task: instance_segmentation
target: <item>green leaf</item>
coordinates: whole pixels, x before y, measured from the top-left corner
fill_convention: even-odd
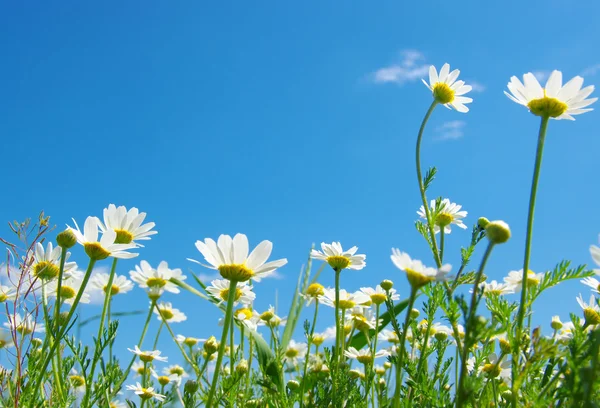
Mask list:
[[[361,332],[354,335],[350,343],[350,346],[359,349],[363,348],[367,344],[367,340],[364,334]],[[392,317],[388,311],[387,311],[380,315],[381,322],[379,327],[379,331],[385,328],[390,322]],[[408,305],[408,299],[398,303],[394,307],[394,318],[404,310]],[[379,334],[374,331],[376,330],[370,330],[370,337]]]

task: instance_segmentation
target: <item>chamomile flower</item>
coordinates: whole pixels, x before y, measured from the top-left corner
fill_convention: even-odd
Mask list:
[[[349,347],[344,353],[345,356],[351,359],[355,359],[361,363],[366,364],[371,364],[375,358],[384,357],[391,355],[387,350],[380,350],[375,353],[375,355],[372,354],[370,349],[366,348],[359,350],[353,347]]]
[[[471,373],[475,370],[476,359],[474,356],[467,359],[466,367],[468,372]]]
[[[596,325],[600,324],[600,308],[593,294],[590,297],[589,303],[585,303],[583,299],[581,293],[577,299],[577,300],[583,311],[585,319],[585,324],[589,326],[592,325]]]
[[[121,401],[115,400],[114,400],[109,403],[109,408],[128,408],[129,406],[125,403]]]
[[[14,346],[14,344],[12,336],[8,331],[4,330],[0,330],[0,350],[8,348]]]
[[[421,81],[432,91],[433,97],[436,101],[448,108],[452,108],[459,112],[464,113],[469,111],[465,104],[473,102],[471,98],[463,96],[473,89],[463,81],[457,81],[460,72],[457,68],[451,72],[449,64],[445,63],[440,70],[439,74],[434,66],[430,66],[429,71],[429,84],[424,80]]]
[[[163,368],[162,373],[168,376],[175,376],[177,382],[181,382],[182,379],[190,376],[185,372],[184,368],[179,365],[175,364],[176,365],[171,365]]]
[[[86,386],[85,378],[81,375],[78,373],[76,369],[72,368],[69,374],[69,380],[74,390],[79,393],[84,392],[85,392]]]
[[[430,334],[434,336],[437,340],[442,341],[446,340],[449,336],[451,336],[453,332],[451,328],[438,322],[435,322],[432,326],[430,330]]]
[[[331,328],[327,328],[324,332],[317,333],[313,333],[311,341],[311,344],[313,344],[318,347],[324,343],[326,341],[335,339],[335,327],[329,327]]]
[[[514,286],[506,283],[502,284],[497,282],[496,280],[492,280],[490,283],[484,282],[480,285],[483,291],[483,295],[487,297],[488,296],[493,295],[498,296],[503,295],[510,294],[514,293]],[[469,292],[472,293],[472,288]]]
[[[16,289],[12,286],[10,286],[0,285],[0,304],[15,299],[17,294]]]
[[[197,338],[193,337],[188,337],[178,334],[176,337],[176,341],[181,344],[185,345],[189,347],[193,347],[199,343],[200,342],[206,341],[206,339]]]
[[[379,305],[383,303],[387,300],[388,296],[388,292],[387,292],[378,284],[375,289],[368,287],[364,287],[360,289],[363,293],[370,297],[371,300],[374,304]],[[390,299],[393,301],[399,300],[399,295],[397,294],[395,289],[391,288],[389,291]]]
[[[342,309],[351,309],[357,306],[361,305],[370,301],[369,296],[360,291],[352,293],[348,292],[344,289],[340,289],[339,294],[339,307]],[[319,299],[322,304],[335,308],[336,295],[334,288],[328,288],[324,290],[324,293]]]
[[[571,322],[565,322],[567,323],[563,323],[562,327],[558,332],[556,337],[557,341],[564,343],[568,342],[569,340],[573,338],[573,332],[575,327],[573,323]]]
[[[141,361],[146,363],[151,362],[155,360],[158,361],[167,362],[167,357],[161,356],[161,352],[159,350],[147,351],[141,351],[137,345],[132,349],[128,348],[129,351],[133,353],[139,357]]]
[[[37,323],[30,313],[27,314],[23,317],[18,313],[13,314],[8,314],[9,321],[2,324],[11,331],[15,331],[19,333],[24,336],[29,335],[33,333],[43,333],[45,330],[44,324],[40,323]]]
[[[290,340],[286,349],[283,356],[283,360],[289,364],[293,366],[298,364],[298,359],[304,358],[307,352],[307,343],[298,343],[293,340]]]
[[[143,400],[148,400],[153,398],[161,402],[165,400],[167,396],[155,392],[153,387],[144,388],[138,381],[135,385],[127,385],[125,389],[133,391],[136,394]]]
[[[135,271],[130,271],[130,278],[140,286],[140,288],[156,288],[176,294],[180,292],[178,286],[171,282],[170,279],[175,279],[181,281],[185,280],[187,278],[182,273],[181,269],[170,269],[167,262],[162,261],[156,269],[152,268],[147,261],[141,261],[139,266],[135,265]]]
[[[173,374],[168,374],[160,375],[153,369],[151,369],[151,374],[162,387],[166,386],[170,383],[174,383],[179,384],[180,380],[180,379],[177,375]]]
[[[169,302],[162,302],[157,304],[154,310],[154,314],[158,315],[158,321],[165,321],[169,323],[175,323],[185,321],[187,318],[185,314],[178,309],[172,307],[172,304]]]
[[[421,261],[411,259],[409,255],[393,247],[392,252],[391,259],[395,266],[406,273],[409,282],[414,290],[418,289],[423,286],[431,282],[445,280],[447,275],[451,269],[450,264],[445,264],[439,269],[429,267],[425,267]]]
[[[98,273],[90,279],[90,288],[98,290],[104,295],[110,290],[112,296],[119,294],[123,294],[128,292],[133,289],[133,282],[129,280],[123,275],[114,275],[110,289],[108,286],[110,275],[106,273]]]
[[[495,353],[492,353],[487,356],[488,363],[483,365],[484,366],[479,367],[478,371],[488,378],[495,378],[499,377],[503,379],[509,379],[511,376],[511,363],[509,360],[499,359]]]
[[[522,287],[523,269],[516,271],[510,271],[507,277],[504,278],[504,282],[516,292],[520,291]],[[536,273],[528,269],[527,278],[527,283],[528,287],[536,286],[540,283],[543,278],[545,274],[543,272],[539,273]]]
[[[398,344],[400,341],[396,332],[392,330],[384,329],[383,331],[382,329],[378,335],[378,339],[382,341],[386,341],[393,344]]]
[[[468,215],[467,211],[461,210],[462,206],[451,202],[447,198],[438,203],[436,200],[431,200],[431,204],[430,214],[432,218],[432,222],[434,223],[434,232],[439,233],[442,227],[445,234],[451,234],[451,225],[453,224],[462,229],[466,229],[467,227],[462,220]],[[427,218],[424,206],[421,206],[417,213],[421,218],[426,219]]]
[[[99,220],[95,217],[90,216],[86,219],[83,232],[80,229],[74,219],[76,229],[67,226],[74,234],[77,240],[84,248],[86,253],[91,259],[98,260],[106,259],[108,257],[128,259],[138,256],[140,254],[127,252],[130,249],[136,248],[136,244],[123,244],[115,243],[118,234],[113,230],[106,230],[98,241],[99,229]]]
[[[33,257],[32,271],[34,276],[42,280],[48,281],[58,277],[60,270],[61,247],[53,247],[52,242],[48,242],[46,248],[39,242],[37,242],[33,253],[29,253],[28,260]],[[63,272],[66,277],[68,275],[78,267],[75,262],[65,262]],[[67,261],[70,256],[70,252],[67,252],[65,257]]]
[[[596,265],[600,266],[600,247],[591,244],[590,249],[590,253]],[[600,269],[595,269],[594,272],[598,275],[600,275]]]
[[[587,277],[580,281],[582,283],[592,288],[592,291],[596,293],[600,293],[600,280],[599,282],[597,278]]]
[[[260,320],[260,315],[255,311],[253,311],[248,308],[241,308],[233,311],[233,317],[251,330],[256,331],[258,323]],[[221,325],[223,324],[220,319],[219,324]]]
[[[136,377],[144,375],[144,370],[148,371],[149,372],[145,365],[142,361],[137,361],[132,364],[131,369],[135,374],[134,377]]]
[[[551,73],[544,89],[532,73],[528,73],[523,76],[523,83],[517,77],[513,76],[507,86],[510,92],[504,92],[511,100],[528,108],[530,112],[537,116],[553,118],[558,120],[563,119],[574,120],[573,116],[593,110],[585,108],[595,102],[597,98],[585,99],[594,91],[594,86],[589,86],[582,89],[583,82],[583,78],[579,76],[573,77],[570,81],[563,85],[562,82],[562,73],[556,70]]]
[[[60,294],[60,300],[66,304],[72,305],[81,289],[82,283],[82,277],[66,277],[61,281]],[[58,293],[58,280],[54,280],[47,283],[48,296],[53,297],[57,297]],[[90,303],[90,296],[85,289],[80,299],[80,303]]]
[[[306,301],[306,306],[309,306],[313,301],[318,302],[320,296],[324,295],[324,288],[322,284],[316,283],[312,283],[307,288],[305,293],[299,293]]]
[[[196,241],[196,247],[210,265],[204,265],[208,268],[218,270],[222,277],[226,279],[241,282],[251,279],[258,282],[263,278],[273,273],[277,268],[281,267],[287,263],[287,259],[281,259],[274,261],[266,262],[272,251],[272,243],[266,240],[262,241],[249,255],[249,244],[246,235],[242,234],[237,234],[232,238],[228,235],[220,235],[217,242],[209,238],[204,241]],[[188,260],[202,265],[200,262],[188,258]]]
[[[311,258],[321,260],[327,262],[334,270],[338,272],[344,269],[349,269],[358,270],[363,269],[366,265],[365,260],[367,256],[362,254],[356,255],[357,247],[355,246],[345,251],[342,248],[340,242],[332,242],[330,245],[323,242],[321,245],[322,252],[314,249],[311,252]]]
[[[373,311],[369,308],[359,307],[355,307],[348,312],[350,312],[347,316],[347,321],[352,324],[355,329],[361,331],[367,331],[371,329],[375,329],[377,324],[377,320]]]
[[[211,282],[211,285],[206,288],[206,291],[210,293],[214,297],[219,300],[219,304],[227,302],[229,294],[230,281],[225,279],[216,279]],[[234,301],[234,305],[241,303],[245,305],[251,305],[254,301],[256,297],[255,293],[252,292],[252,287],[247,284],[247,282],[237,282]]]
[[[120,244],[129,244],[136,241],[143,240],[149,240],[151,235],[157,234],[157,231],[152,231],[156,223],[151,222],[142,225],[147,213],[140,213],[138,209],[134,207],[128,210],[123,206],[116,207],[113,203],[103,210],[103,215],[104,223],[99,220],[98,225],[103,234],[109,230],[113,230],[116,234],[116,238],[115,243]]]

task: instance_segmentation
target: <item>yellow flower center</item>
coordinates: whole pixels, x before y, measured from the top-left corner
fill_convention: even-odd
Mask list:
[[[77,388],[82,386],[85,384],[85,380],[82,376],[76,375],[72,375],[69,377],[73,386]]]
[[[294,358],[298,356],[299,352],[297,349],[289,348],[288,348],[285,353],[286,357],[290,358]]]
[[[1,340],[0,338],[0,349],[3,349],[7,344],[8,343],[4,340]]]
[[[316,346],[320,346],[324,341],[325,339],[323,336],[319,335],[313,335],[312,339],[312,343]]]
[[[597,311],[592,308],[588,307],[583,310],[584,315],[585,319],[585,323],[589,325],[596,325],[600,324],[600,315]]]
[[[444,341],[447,339],[448,335],[445,331],[435,331],[434,336],[438,341]]]
[[[173,318],[174,316],[174,314],[172,310],[170,309],[166,309],[159,309],[160,314],[163,319],[165,320],[169,320]]]
[[[175,366],[175,367],[170,368],[169,372],[170,374],[174,374],[178,376],[182,376],[184,373],[184,372],[183,368],[179,366]]]
[[[328,264],[336,271],[340,271],[346,268],[350,265],[350,259],[346,257],[342,256],[329,256],[327,259]]]
[[[8,297],[4,292],[0,292],[0,303],[4,303],[7,299]]]
[[[453,102],[455,97],[455,92],[445,83],[439,82],[433,85],[433,96],[435,100],[442,104],[445,104]]]
[[[147,279],[146,284],[149,287],[156,287],[160,288],[164,287],[167,283],[167,280],[164,279],[159,277],[152,277]]]
[[[228,301],[229,294],[229,290],[228,288],[220,291],[219,295],[222,300],[224,301]],[[241,289],[236,287],[235,297],[234,301],[238,301],[242,295],[243,293]]]
[[[25,336],[31,334],[33,331],[32,327],[31,327],[26,324],[22,323],[17,326],[16,327],[16,331],[20,333],[21,335]]]
[[[394,332],[393,332],[385,339],[389,342],[393,344],[395,344],[399,343],[399,339],[396,333]]]
[[[350,370],[349,372],[349,376],[353,379],[364,378],[364,374],[357,370]]]
[[[373,360],[372,356],[370,355],[360,355],[358,356],[357,357],[357,361],[358,361],[363,364],[370,364]]]
[[[496,364],[490,364],[488,363],[483,366],[482,370],[486,375],[489,378],[495,378],[499,376],[501,372],[501,368]]]
[[[88,243],[84,244],[84,248],[86,253],[91,259],[96,260],[101,260],[106,259],[111,253],[104,248],[98,243],[96,242],[94,243]]]
[[[55,278],[59,275],[60,271],[59,266],[47,261],[41,261],[34,265],[33,270],[34,275],[40,279],[45,280],[50,280]]]
[[[159,376],[157,379],[158,382],[163,386],[165,386],[169,384],[170,382],[170,378],[166,376]]]
[[[139,357],[141,361],[146,363],[151,362],[154,360],[154,356],[150,354],[140,354]]]
[[[535,99],[530,101],[527,105],[530,111],[535,115],[543,117],[551,117],[555,118],[561,115],[567,111],[568,107],[565,103],[555,98],[544,96],[543,98]]]
[[[144,373],[144,366],[139,366],[141,367],[137,368],[136,373],[140,375],[143,375]]]
[[[60,290],[60,294],[62,298],[67,299],[71,299],[75,297],[77,292],[76,291],[74,288],[67,286],[61,286]]]
[[[252,318],[252,312],[250,309],[246,308],[241,308],[236,311],[235,314],[239,321],[240,320],[248,320]]]
[[[359,315],[355,315],[353,318],[354,325],[357,330],[361,331],[365,331],[370,329],[371,328],[368,323],[365,317]]]
[[[386,294],[376,293],[370,296],[371,300],[374,304],[379,305],[385,302],[387,298],[387,296]]]
[[[281,319],[277,316],[275,316],[266,322],[268,326],[274,328],[278,327],[281,323]]]
[[[540,283],[540,279],[536,277],[535,273],[532,271],[528,271],[527,278],[527,285],[530,286],[535,286],[539,284]]]
[[[339,302],[339,308],[344,309],[350,309],[354,307],[355,307],[356,303],[354,301],[350,300],[340,299]]]
[[[265,311],[260,315],[260,319],[264,321],[268,321],[272,319],[274,317],[274,313],[271,311]]]
[[[310,284],[306,291],[306,295],[313,297],[317,297],[321,295],[324,295],[324,289],[323,285],[316,283]]]
[[[242,282],[249,280],[255,274],[252,270],[246,266],[242,264],[229,264],[219,266],[218,269],[222,277],[226,279],[231,281]]]
[[[405,271],[407,275],[407,278],[411,286],[415,289],[420,288],[433,281],[434,281],[434,278],[430,276],[426,276],[410,268],[406,268]]]
[[[154,393],[151,391],[147,391],[149,390],[145,388],[141,388],[142,393],[140,394],[138,394],[141,399],[146,400],[151,398],[154,397]]]
[[[195,346],[198,342],[198,340],[194,338],[188,337],[183,341],[183,342],[186,346],[191,347]]]
[[[442,212],[442,213],[437,214],[435,222],[438,226],[443,228],[444,227],[451,224],[454,219],[454,218],[451,214]]]
[[[115,229],[115,231],[117,235],[114,243],[117,244],[129,244],[133,241],[133,237],[134,238],[132,233],[126,230],[120,229]]]
[[[111,296],[114,295],[118,294],[120,291],[120,287],[112,283],[110,291],[111,292]],[[103,289],[105,293],[108,293],[108,289],[105,285]]]
[[[499,345],[502,352],[508,354],[511,352],[511,346],[507,339],[502,338],[500,339],[499,340]]]

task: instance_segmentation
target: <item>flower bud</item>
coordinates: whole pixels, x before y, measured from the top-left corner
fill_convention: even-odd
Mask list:
[[[410,315],[411,319],[415,319],[420,315],[420,311],[418,309],[414,308],[412,310],[411,308]]]
[[[510,227],[503,221],[491,221],[486,227],[486,234],[489,240],[494,244],[499,244],[507,242],[511,235]]]
[[[556,330],[560,330],[563,326],[563,324],[561,321],[559,316],[553,316],[552,318],[551,325],[552,329]]]
[[[77,242],[75,235],[70,229],[66,229],[58,234],[56,238],[57,243],[60,247],[64,249],[68,249],[74,246]]]
[[[291,391],[295,391],[299,389],[300,385],[298,381],[294,380],[289,380],[287,383],[287,388],[291,390]]]
[[[388,291],[392,289],[393,287],[393,282],[390,280],[383,280],[380,284],[381,287],[386,291]]]
[[[184,392],[188,394],[193,394],[197,392],[199,388],[199,383],[193,380],[189,380],[185,383],[184,388]]]
[[[219,346],[218,342],[214,336],[209,337],[204,343],[203,348],[207,353],[209,355],[216,353],[218,350]]]
[[[236,373],[242,375],[248,372],[248,361],[244,359],[242,359],[235,368]]]
[[[483,217],[480,217],[477,222],[478,227],[484,231],[490,222],[487,218]]]

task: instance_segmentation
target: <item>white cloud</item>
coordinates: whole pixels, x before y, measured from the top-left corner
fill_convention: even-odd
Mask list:
[[[581,76],[592,76],[600,72],[600,64],[596,64],[586,68],[582,71]]]
[[[401,61],[395,64],[381,68],[371,74],[372,80],[376,83],[387,83],[391,82],[401,85],[407,82],[414,82],[428,75],[429,65],[424,62],[425,58],[423,54],[416,50],[403,50],[401,53]]]
[[[472,92],[478,93],[480,92],[484,92],[486,88],[484,85],[476,81],[472,81],[468,80],[470,81],[466,81],[466,84],[472,86]]]
[[[551,72],[549,71],[542,70],[538,70],[532,72],[536,79],[541,83],[545,82],[548,78]]]
[[[449,140],[456,140],[462,138],[464,134],[464,129],[466,125],[466,122],[459,120],[455,120],[446,122],[439,126],[435,129],[439,135],[436,140],[444,141]]]

